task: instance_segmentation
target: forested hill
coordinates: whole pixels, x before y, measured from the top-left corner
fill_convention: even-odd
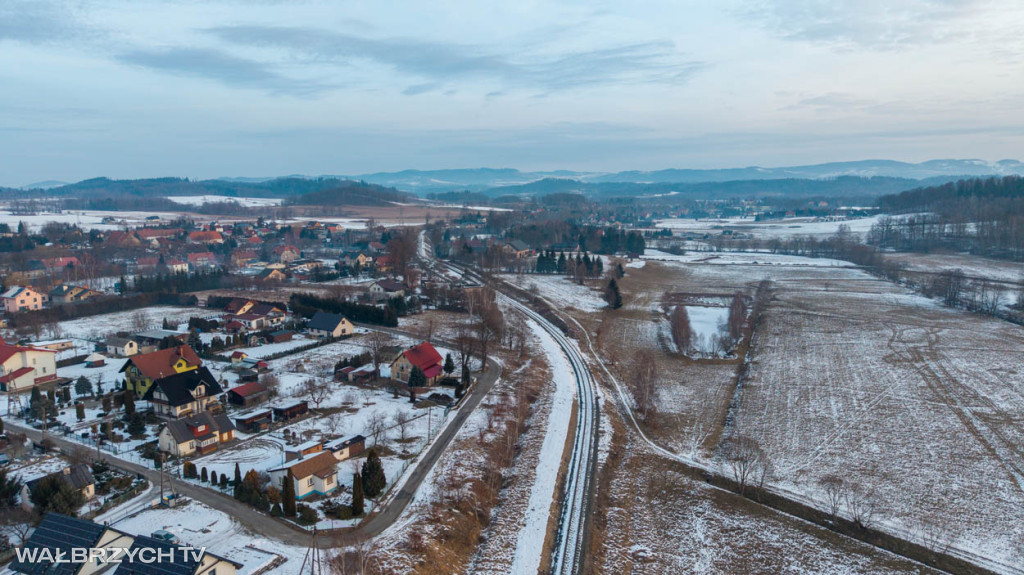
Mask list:
[[[965,216],[983,211],[998,210],[1008,210],[1016,214],[1024,214],[1024,179],[1020,176],[1007,176],[1001,178],[967,179],[935,186],[924,187],[879,197],[876,203],[883,211],[893,213],[934,212],[951,216],[958,214]]]
[[[348,185],[350,181],[337,178],[280,178],[263,181],[197,180],[168,177],[130,180],[115,180],[107,178],[96,178],[43,190],[3,190],[4,195],[13,195],[20,198],[33,197],[59,197],[89,199],[104,198],[118,198],[134,196],[153,197],[176,196],[217,195],[232,197],[291,197]]]
[[[381,206],[412,201],[416,199],[414,195],[391,188],[359,181],[349,181],[338,181],[335,186],[324,189],[313,191],[294,197],[286,198],[284,204],[289,205],[318,205],[323,206],[346,205]]]

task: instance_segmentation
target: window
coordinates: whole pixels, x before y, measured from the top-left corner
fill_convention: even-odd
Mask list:
[[[313,486],[314,482],[314,480],[311,476],[307,481],[307,486]]]
[[[194,441],[190,441],[188,444],[188,448],[191,449],[192,449],[195,447],[195,443]]]
[[[325,484],[328,485],[332,485],[334,482],[334,477],[332,476],[327,478],[326,477]]]

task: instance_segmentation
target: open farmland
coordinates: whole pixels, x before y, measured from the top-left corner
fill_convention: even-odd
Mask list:
[[[833,473],[860,487],[876,507],[875,519],[889,529],[946,546],[970,550],[980,556],[1018,567],[1024,566],[1021,542],[1024,537],[1024,384],[1021,377],[1021,351],[1024,347],[1024,330],[1006,322],[941,308],[929,301],[861,273],[861,277],[775,277],[776,293],[756,338],[734,432],[755,438],[770,456],[779,486],[825,501],[817,485],[820,478]]]

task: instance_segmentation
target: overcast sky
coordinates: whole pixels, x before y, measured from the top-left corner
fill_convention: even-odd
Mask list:
[[[873,158],[919,161],[935,158],[1021,159],[1024,140],[1024,5],[1018,0],[891,0],[633,1],[489,2],[300,1],[0,0],[0,184],[21,185],[45,179],[72,181],[100,175],[121,178],[171,175],[193,177],[344,174],[411,168],[502,167],[609,171],[677,167],[775,166]]]

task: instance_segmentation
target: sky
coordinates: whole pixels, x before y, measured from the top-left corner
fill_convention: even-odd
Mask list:
[[[1021,159],[1024,145],[1024,4],[1016,0],[825,0],[519,1],[506,3],[435,0],[430,2],[259,0],[0,0],[0,185],[24,185],[44,180],[74,181],[99,176],[118,178],[352,174],[409,169],[500,167],[602,171],[797,165],[874,158],[917,161],[939,158]]]

